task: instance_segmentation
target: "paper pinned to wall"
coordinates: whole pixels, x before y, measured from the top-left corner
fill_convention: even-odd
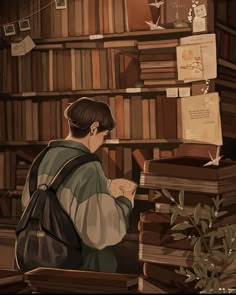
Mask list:
[[[189,143],[205,143],[218,145],[222,145],[222,134],[219,103],[220,101],[219,96],[217,92],[215,92],[206,94],[181,98],[181,107],[182,127],[183,141]]]
[[[205,32],[206,30],[206,18],[201,18],[195,17],[193,20],[193,31],[194,33],[201,32]]]
[[[194,12],[196,17],[200,18],[208,16],[207,15],[207,13],[205,4],[200,4],[202,5],[199,5],[195,7],[194,8]]]
[[[14,56],[22,56],[26,54],[25,50],[25,46],[24,42],[20,41],[22,42],[15,43],[11,43],[11,55]]]
[[[26,36],[24,39],[19,42],[11,44],[11,52],[12,56],[22,56],[28,53],[29,52],[36,46],[34,42],[31,38],[30,36]]]
[[[216,47],[216,38],[214,33],[210,34],[204,34],[180,38],[180,45],[190,45],[199,44],[201,49],[202,54],[203,66],[203,76],[204,80],[211,79],[215,79],[217,76],[217,68]],[[195,80],[191,79],[186,79],[185,82],[200,81],[196,79]]]
[[[195,79],[199,80],[203,79],[203,64],[201,48],[200,44],[196,44],[192,45],[189,45],[179,46],[176,48],[177,58],[178,80]]]

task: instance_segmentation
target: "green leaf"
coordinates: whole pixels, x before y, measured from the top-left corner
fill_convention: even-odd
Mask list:
[[[179,202],[182,207],[184,206],[184,190],[181,190],[179,193]]]
[[[203,233],[207,233],[206,232],[208,228],[208,225],[206,221],[202,220],[201,221],[201,225]]]
[[[178,212],[176,211],[174,211],[171,216],[170,223],[170,225],[173,225],[175,223],[176,219],[178,216]]]
[[[194,211],[194,221],[196,225],[199,223],[200,216],[201,204],[199,203],[196,207]]]
[[[215,218],[215,211],[214,207],[211,207],[211,214],[212,218]]]
[[[174,269],[175,273],[182,275],[186,275],[184,274],[179,270],[175,270]]]
[[[228,262],[231,263],[235,260],[236,256],[236,252],[232,252],[228,258]]]
[[[171,230],[183,230],[194,227],[190,224],[188,223],[180,223],[176,225],[171,228]]]
[[[225,248],[224,247],[224,245],[218,245],[214,246],[210,249],[213,250],[217,250]]]
[[[162,192],[168,199],[172,200],[173,198],[167,189],[163,188],[162,191]]]
[[[210,278],[207,282],[206,286],[206,290],[207,292],[211,291],[213,282]]]
[[[225,253],[225,255],[227,255],[230,247],[228,247],[225,237],[223,240],[223,246]]]
[[[184,217],[188,216],[187,212],[185,212],[182,208],[181,210],[178,206],[177,208],[177,211],[180,216]]]
[[[198,281],[194,287],[195,289],[199,288],[202,289],[204,287],[205,283],[205,279],[202,279]]]
[[[227,214],[229,212],[227,211],[222,211],[218,212],[218,213],[216,217],[218,218],[223,216]]]
[[[212,288],[214,293],[219,293],[220,285],[219,281],[216,277],[213,281],[213,285]]]
[[[222,279],[231,275],[236,274],[236,270],[230,270],[226,271],[220,275],[220,279]]]
[[[191,282],[195,280],[196,280],[196,276],[192,277],[188,277],[185,281],[186,282]]]
[[[219,210],[219,204],[217,198],[216,196],[216,198],[212,197],[212,200],[217,211]],[[218,196],[218,195],[217,194],[217,196]]]
[[[181,240],[186,238],[188,237],[184,234],[178,233],[173,233],[175,234],[171,234],[174,240]]]
[[[180,266],[180,270],[185,276],[186,274],[186,272],[184,267],[182,266]]]
[[[216,256],[218,258],[222,260],[224,260],[228,257],[226,255],[225,257],[225,253],[224,255],[221,251],[217,250],[212,250],[212,254]]]
[[[214,244],[215,240],[215,236],[213,235],[211,235],[210,238],[210,243],[209,241],[210,248],[212,248]]]
[[[211,273],[211,277],[212,279],[216,276],[217,272],[217,270],[213,270]]]
[[[186,272],[184,267],[182,266],[180,266],[179,270],[177,269],[174,270],[176,273],[186,276]]]
[[[209,205],[205,205],[204,203],[204,207],[211,215],[211,207]]]
[[[201,239],[197,239],[199,240],[195,243],[194,248],[194,255],[198,257],[201,255]]]
[[[198,237],[194,237],[192,238],[191,239],[191,246],[194,246],[196,242],[199,238]]]
[[[216,230],[212,231],[211,231],[205,234],[204,233],[204,237],[209,237],[213,236],[218,237],[219,236],[219,232]]]
[[[159,191],[155,191],[154,195],[153,200],[155,200],[161,197],[162,197],[162,193]]]

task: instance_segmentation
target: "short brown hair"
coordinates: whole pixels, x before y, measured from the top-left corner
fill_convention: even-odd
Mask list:
[[[116,125],[111,113],[109,106],[105,103],[97,101],[93,99],[85,97],[82,97],[74,102],[68,106],[64,112],[64,117],[68,120],[72,136],[78,138],[82,138],[86,136],[90,131],[90,127],[93,122],[99,122],[98,133],[106,130],[111,131]]]

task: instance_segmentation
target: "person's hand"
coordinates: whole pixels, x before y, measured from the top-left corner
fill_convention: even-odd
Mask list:
[[[134,205],[134,199],[136,191],[132,193],[132,192],[126,190],[124,186],[123,188],[121,185],[120,189],[122,190],[123,194],[123,196],[127,198],[131,201],[132,205],[133,208]]]

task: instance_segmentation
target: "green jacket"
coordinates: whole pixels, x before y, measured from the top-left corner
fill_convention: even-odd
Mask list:
[[[82,264],[81,269],[93,271],[116,272],[117,263],[113,251],[112,246],[120,242],[126,233],[128,228],[129,215],[132,209],[132,204],[127,198],[123,196],[116,198],[113,197],[107,185],[108,181],[99,162],[91,162],[76,169],[71,175],[60,187],[57,194],[60,203],[73,220],[75,227],[82,241]],[[49,143],[50,148],[40,164],[38,174],[38,185],[45,183],[49,184],[50,182],[65,162],[77,155],[81,155],[90,151],[82,144],[68,140],[56,140]],[[23,210],[29,202],[29,186],[27,177],[26,183],[23,191],[22,202]]]

